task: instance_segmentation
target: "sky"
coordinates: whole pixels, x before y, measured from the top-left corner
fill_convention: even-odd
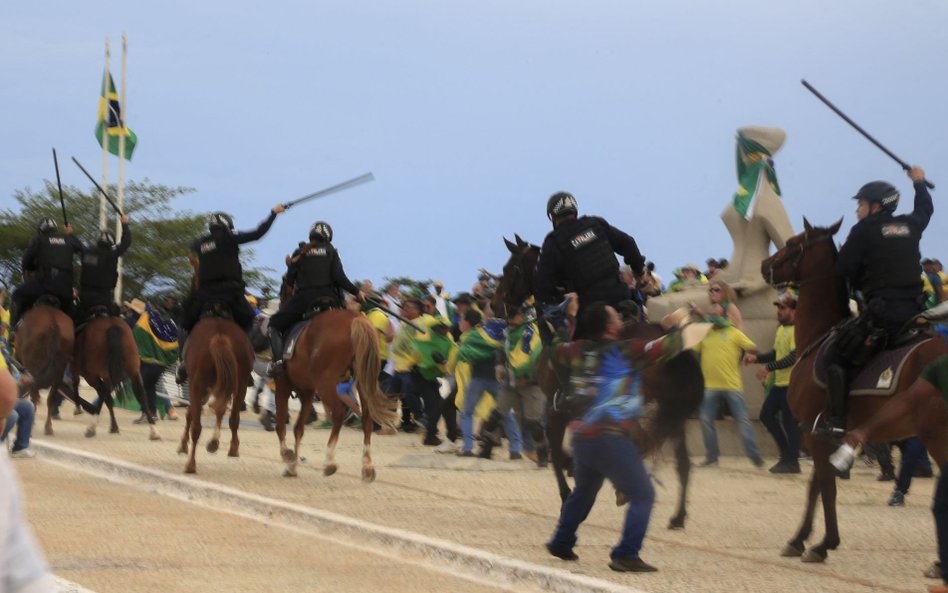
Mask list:
[[[550,226],[544,207],[550,194],[564,189],[576,195],[581,214],[598,214],[633,236],[667,282],[674,267],[732,255],[732,243],[719,217],[737,188],[734,154],[735,129],[747,124],[785,128],[788,140],[775,159],[783,199],[795,229],[802,230],[802,216],[821,226],[844,217],[842,236],[855,221],[853,195],[868,180],[887,179],[903,191],[902,213],[911,208],[912,185],[900,168],[801,87],[804,77],[904,160],[922,166],[935,185],[935,215],[922,241],[923,255],[948,259],[948,240],[939,184],[948,188],[948,4],[939,0],[715,0],[627,0],[277,1],[47,2],[0,5],[0,93],[6,141],[0,144],[0,208],[15,208],[13,192],[54,179],[50,146],[99,172],[102,153],[93,135],[106,37],[112,40],[112,74],[118,81],[121,34],[129,35],[127,121],[140,140],[125,177],[196,189],[174,204],[179,210],[232,212],[239,229],[255,228],[273,206],[370,171],[376,181],[295,208],[277,219],[271,232],[255,245],[256,263],[282,272],[282,261],[317,219],[330,222],[348,275],[354,279],[402,276],[443,279],[449,293],[470,289],[481,267],[499,272],[507,256],[502,236],[541,243]],[[88,186],[71,163],[63,169],[64,183]],[[110,162],[113,183],[118,161]]]

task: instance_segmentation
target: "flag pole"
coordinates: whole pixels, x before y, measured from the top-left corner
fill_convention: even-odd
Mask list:
[[[126,136],[125,132],[126,128],[127,109],[126,100],[126,73],[127,51],[127,35],[123,31],[122,38],[121,87],[119,101],[120,105],[119,138],[119,151],[117,204],[120,211],[124,212],[124,179]],[[120,256],[117,263],[117,280],[114,297],[117,302],[122,302],[122,289],[123,285],[122,278],[122,260]],[[121,242],[122,236],[122,224],[120,216],[116,222],[116,228],[115,235],[117,244]]]
[[[104,113],[101,114],[104,118],[101,134],[102,154],[102,183],[103,187],[107,187],[108,168],[108,134],[109,112],[110,108],[109,101],[109,78],[110,46],[108,38],[106,38],[105,47],[105,66],[103,78],[101,98],[105,100]],[[105,198],[100,195],[99,229],[104,231],[107,227],[107,215]]]

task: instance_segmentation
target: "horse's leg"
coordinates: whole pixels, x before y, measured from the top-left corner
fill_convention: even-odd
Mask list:
[[[564,415],[550,409],[547,426],[547,439],[549,443],[553,471],[558,487],[561,502],[565,502],[571,491],[566,479],[566,472],[570,469],[571,459],[563,449],[563,444],[567,421]]]
[[[239,384],[238,389],[238,394],[234,394],[232,399],[233,405],[232,404],[229,420],[229,427],[232,433],[228,455],[230,457],[239,457],[239,445],[238,430],[240,419],[240,412],[244,403],[244,399],[238,399],[237,396],[241,391],[241,387],[246,391],[246,388]],[[238,373],[238,376],[242,376],[247,373]]]
[[[44,429],[44,434],[47,436],[54,436],[54,433],[52,425],[52,419],[55,395],[58,390],[60,381],[55,381],[53,385],[49,390],[47,394],[47,417]],[[39,392],[37,388],[35,391],[36,397],[35,395],[34,405],[39,399]]]
[[[215,394],[214,399],[214,404],[213,408],[215,415],[215,424],[213,434],[206,447],[209,453],[214,453],[218,450],[220,441],[223,417],[226,410],[226,399],[223,394]]]
[[[674,516],[670,519],[668,529],[683,529],[685,525],[687,493],[691,467],[691,463],[686,441],[684,427],[682,426],[678,434],[674,436],[674,447],[676,462],[676,471],[678,475],[680,487],[678,508]]]
[[[362,398],[361,406],[363,411],[362,422],[362,427],[364,435],[363,443],[362,464],[362,480],[365,482],[374,482],[376,474],[371,455],[371,439],[373,431],[373,419],[364,398],[360,392],[359,397]]]
[[[833,449],[833,443],[827,439],[811,439],[813,446],[811,452],[814,462],[814,475],[818,482],[824,517],[825,532],[823,541],[807,550],[801,560],[805,562],[824,562],[830,550],[836,549],[840,542],[836,506],[837,487],[835,467],[828,461]]]
[[[108,396],[103,380],[99,379],[94,386],[98,397],[97,402],[93,407],[90,423],[85,433],[86,438],[90,438],[96,436],[97,428],[101,415],[101,409]]]
[[[788,557],[798,557],[802,556],[805,550],[805,543],[811,534],[815,511],[817,498],[820,494],[819,480],[817,474],[817,469],[814,462],[814,468],[811,474],[807,490],[807,502],[803,521],[794,537],[786,544],[781,553],[781,556]],[[813,451],[815,438],[810,435],[805,435],[808,449],[815,460],[815,455]]]
[[[190,410],[190,403],[187,410],[184,414],[185,418],[184,428],[178,450],[178,454],[188,454],[189,449],[188,440],[189,432],[192,420]]]
[[[119,434],[120,430],[118,425],[114,411],[114,398],[112,394],[113,392],[111,388],[107,389],[108,393],[108,398],[105,400],[108,411],[110,415],[110,434]]]
[[[293,451],[286,446],[286,428],[288,416],[288,402],[290,395],[290,387],[286,380],[281,378],[276,381],[276,390],[274,394],[275,401],[276,431],[280,448],[281,459],[288,464],[287,470],[283,474],[287,477],[292,477],[296,475],[295,473],[290,473],[290,464],[295,462],[295,455]]]
[[[149,439],[155,441],[161,440],[161,436],[157,428],[153,412],[147,404],[147,399],[143,382],[140,373],[136,373],[130,377],[133,392],[139,404],[140,408],[145,414],[149,424]]]
[[[333,475],[338,469],[335,458],[335,449],[337,444],[338,438],[345,414],[345,407],[341,400],[336,396],[334,385],[329,386],[323,385],[320,391],[321,397],[323,404],[328,410],[332,420],[332,426],[325,454],[325,462],[323,472],[325,476]]]
[[[201,415],[201,410],[203,403],[204,395],[207,391],[207,386],[203,384],[203,381],[193,379],[200,379],[201,378],[192,376],[187,423],[190,429],[191,445],[188,460],[185,469],[185,473],[196,473],[196,460],[195,460],[197,445],[202,430]],[[192,374],[198,369],[189,369]]]
[[[93,413],[93,408],[92,404],[81,397],[79,391],[80,373],[77,372],[73,373],[72,388],[72,392],[75,399],[75,404],[90,414]]]
[[[312,410],[313,403],[315,395],[313,391],[299,392],[299,399],[301,408],[294,426],[294,448],[291,450],[284,450],[283,455],[287,465],[284,471],[284,477],[293,477],[297,476],[297,470],[299,459],[299,451],[306,423]],[[277,420],[279,422],[279,413]]]

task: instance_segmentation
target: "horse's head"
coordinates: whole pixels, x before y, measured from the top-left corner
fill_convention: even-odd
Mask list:
[[[761,263],[761,272],[765,280],[773,286],[800,285],[807,281],[823,277],[832,277],[837,253],[833,238],[841,226],[842,218],[828,228],[814,227],[804,218],[804,232],[796,235],[787,240],[786,245]]]
[[[540,251],[540,247],[531,244],[522,240],[519,235],[515,235],[516,244],[511,242],[505,238],[504,241],[511,255],[503,268],[503,274],[499,282],[491,304],[494,311],[505,316],[507,307],[520,307],[533,293],[533,275]]]

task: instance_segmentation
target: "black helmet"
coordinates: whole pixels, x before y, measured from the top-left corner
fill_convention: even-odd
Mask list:
[[[871,204],[878,203],[883,211],[892,212],[896,210],[899,200],[900,195],[897,189],[889,183],[884,181],[873,181],[862,186],[853,199],[859,200],[863,200]]]
[[[574,196],[567,192],[557,192],[548,199],[547,208],[548,217],[552,220],[568,214],[577,214],[577,202]]]
[[[327,242],[331,242],[333,237],[333,232],[331,226],[326,222],[322,221],[318,221],[312,225],[309,234],[309,239],[312,241],[319,239],[325,240]]]
[[[41,220],[38,225],[38,231],[41,233],[48,234],[57,231],[57,223],[53,218],[47,217]]]
[[[110,247],[115,245],[115,237],[112,231],[105,229],[100,231],[97,241],[97,245],[104,247]]]
[[[233,219],[229,214],[222,212],[215,212],[209,216],[209,230],[222,229],[229,231],[233,231],[234,229]]]

